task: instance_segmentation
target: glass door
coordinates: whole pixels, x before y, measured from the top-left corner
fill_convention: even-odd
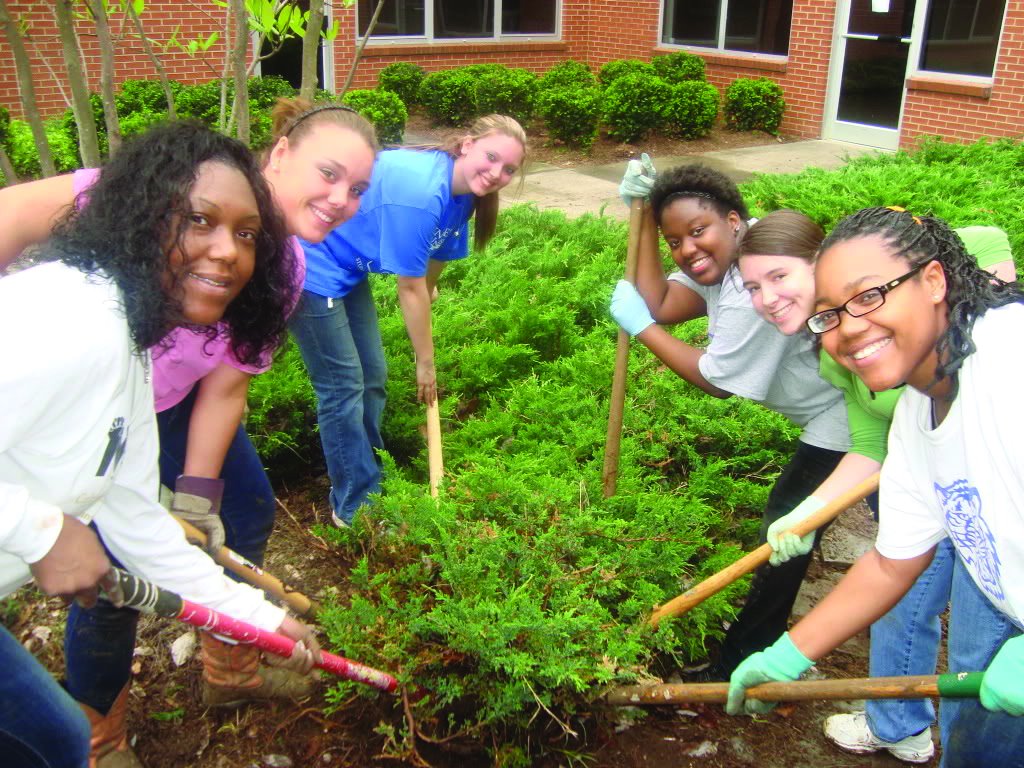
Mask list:
[[[897,148],[914,19],[915,0],[845,0],[837,4],[837,27],[830,70],[824,132],[826,137],[890,149]]]

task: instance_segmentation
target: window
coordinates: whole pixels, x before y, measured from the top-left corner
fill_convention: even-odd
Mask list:
[[[921,53],[920,69],[935,72],[992,77],[1005,7],[1005,0],[934,0],[929,10]]]
[[[697,2],[690,0],[665,0],[662,43],[784,55],[788,53],[788,49],[792,12],[792,0],[704,0]]]
[[[372,37],[426,37],[430,39],[453,39],[492,38],[516,35],[555,35],[557,0],[386,0]],[[376,0],[358,0],[358,34],[364,35],[376,5]]]

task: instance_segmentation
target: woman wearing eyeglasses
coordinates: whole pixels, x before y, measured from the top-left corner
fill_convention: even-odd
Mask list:
[[[740,245],[739,269],[756,311],[784,335],[829,331],[841,322],[842,311],[861,317],[883,306],[889,293],[911,278],[917,270],[876,287],[867,288],[848,300],[843,310],[825,309],[815,313],[814,262],[825,233],[804,214],[782,209],[769,214],[753,225]],[[902,386],[875,394],[861,380],[822,351],[821,375],[845,393],[852,447],[829,478],[800,505],[769,528],[767,541],[774,550],[770,560],[775,565],[811,551],[813,534],[802,538],[786,533],[798,522],[878,470],[885,456],[887,433]],[[905,598],[871,628],[870,674],[874,677],[934,673],[941,634],[940,616],[949,600],[954,568],[953,546],[947,540],[939,544],[933,562]],[[859,754],[885,750],[906,762],[926,762],[934,752],[930,727],[936,716],[930,699],[867,701],[865,711],[831,716],[825,723],[825,735],[842,748]],[[955,230],[982,268],[1013,279],[1014,269],[1008,238],[999,228],[978,226]]]
[[[985,669],[979,702],[943,700],[940,721],[944,766],[1019,765],[1024,745],[1024,663],[1024,513],[1022,479],[1024,413],[1016,405],[1024,364],[1016,351],[1024,321],[1024,291],[1016,284],[992,279],[944,222],[891,209],[871,208],[844,219],[822,245],[815,267],[815,298],[808,326],[819,334],[824,351],[868,393],[884,393],[906,384],[893,414],[882,478],[880,525],[875,547],[858,561],[838,587],[805,618],[769,648],[748,658],[732,675],[728,711],[764,711],[765,705],[743,701],[745,688],[768,680],[794,680],[819,658],[885,614],[911,589],[947,540],[955,550],[948,643],[950,672]],[[774,295],[763,296],[779,316],[786,309],[774,303]],[[755,287],[762,292],[772,276],[765,272]]]

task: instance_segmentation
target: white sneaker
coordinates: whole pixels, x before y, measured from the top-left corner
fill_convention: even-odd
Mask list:
[[[847,714],[839,714],[828,717],[824,724],[824,735],[842,749],[853,753],[864,754],[885,750],[900,760],[911,763],[924,763],[929,761],[935,752],[930,727],[918,734],[907,737],[897,742],[887,742],[879,739],[872,733],[864,711]]]

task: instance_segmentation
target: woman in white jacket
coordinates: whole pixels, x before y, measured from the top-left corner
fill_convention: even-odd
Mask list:
[[[0,401],[6,404],[0,424],[0,594],[7,594],[33,576],[43,591],[95,601],[97,580],[110,568],[106,552],[128,569],[195,602],[299,640],[309,639],[308,629],[265,600],[259,592],[232,581],[201,550],[187,544],[178,525],[158,504],[157,436],[148,350],[179,325],[216,330],[217,323],[257,307],[276,265],[290,258],[281,223],[260,170],[245,146],[193,123],[174,123],[153,130],[122,148],[90,190],[89,204],[60,224],[34,266],[0,280]],[[0,749],[7,765],[84,766],[88,760],[90,727],[94,761],[114,752],[127,759],[124,720],[132,648],[109,647],[101,658],[67,658],[68,693],[78,700],[89,719],[6,630],[0,629],[0,700],[19,705],[0,708]],[[283,320],[248,336],[244,342],[271,351],[284,334]],[[299,652],[298,666],[308,671],[317,651]]]

